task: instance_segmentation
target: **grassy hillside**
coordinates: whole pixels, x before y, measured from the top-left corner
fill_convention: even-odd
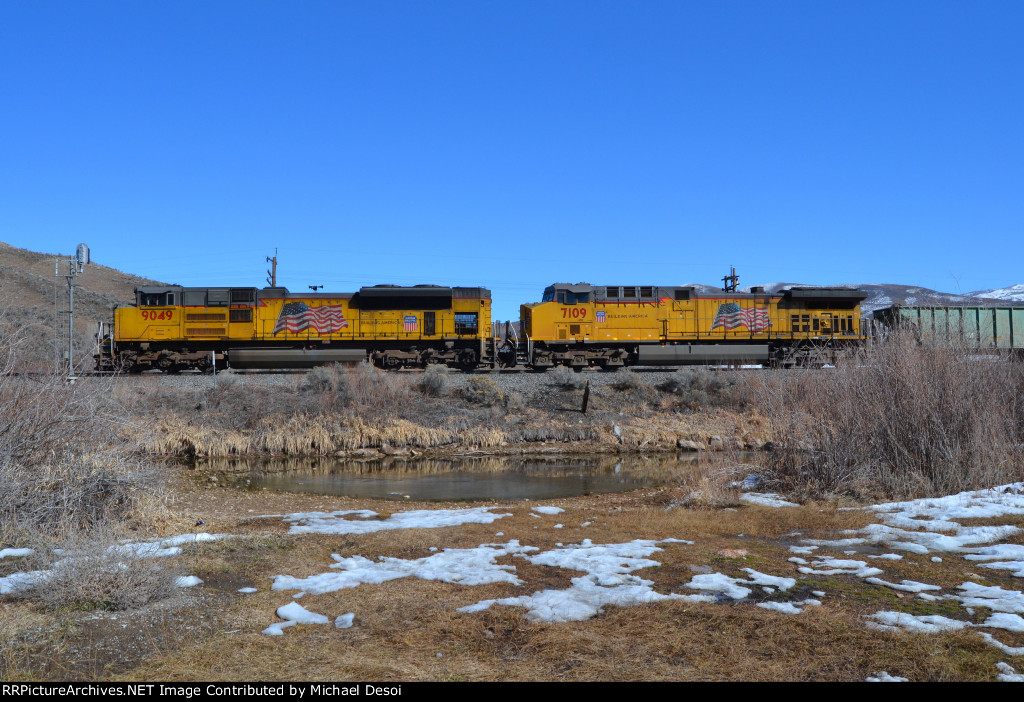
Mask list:
[[[0,299],[3,311],[9,321],[25,328],[26,342],[20,365],[24,368],[48,364],[54,360],[55,324],[66,330],[67,286],[65,278],[54,278],[56,253],[40,253],[14,247],[0,241]],[[91,360],[96,321],[110,321],[113,306],[133,301],[135,286],[161,284],[156,281],[132,275],[94,263],[86,267],[84,273],[76,278],[75,299],[75,355],[77,360]],[[66,264],[60,268],[62,273],[67,271]]]

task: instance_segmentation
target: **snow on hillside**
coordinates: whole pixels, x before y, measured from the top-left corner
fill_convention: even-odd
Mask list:
[[[974,297],[998,300],[1009,302],[1024,302],[1024,284],[1018,284],[1003,288],[972,292],[967,294],[968,297]]]
[[[861,305],[862,314],[869,317],[874,311],[896,305],[917,306],[989,306],[1004,305],[1019,301],[1024,302],[1024,284],[996,290],[976,292],[962,295],[942,292],[922,287],[897,284],[863,283],[798,283],[772,282],[763,284],[766,292],[777,293],[788,288],[814,286],[851,288],[865,291],[869,295]],[[744,292],[749,292],[750,288],[740,288]]]

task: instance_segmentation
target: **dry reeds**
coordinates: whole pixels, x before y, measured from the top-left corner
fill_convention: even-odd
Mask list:
[[[153,469],[141,461],[117,434],[128,424],[124,411],[101,387],[68,383],[61,373],[16,377],[7,373],[18,364],[20,331],[0,324],[0,369],[8,372],[0,372],[0,536],[6,542],[61,538],[120,525],[148,523],[151,516],[160,516],[163,489]]]
[[[772,454],[770,465],[781,489],[820,495],[843,493],[856,496],[905,498],[950,494],[1024,478],[1024,368],[1000,358],[978,356],[973,350],[953,339],[923,343],[910,332],[898,331],[885,341],[866,348],[841,367],[814,372],[774,373],[764,377],[756,394],[782,449]]]

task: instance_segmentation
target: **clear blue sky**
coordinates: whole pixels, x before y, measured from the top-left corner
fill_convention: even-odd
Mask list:
[[[263,285],[267,256],[279,249],[279,281],[296,291],[317,283],[342,292],[373,283],[485,285],[493,289],[497,317],[518,317],[518,303],[537,300],[544,285],[554,281],[635,284],[715,283],[735,264],[745,285],[785,280],[811,283],[900,282],[956,292],[1024,283],[1024,2],[600,2],[340,2],[60,2],[9,0],[0,6],[0,241],[53,253],[88,242],[97,263],[181,285]]]

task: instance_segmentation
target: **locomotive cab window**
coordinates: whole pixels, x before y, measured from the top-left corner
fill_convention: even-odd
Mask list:
[[[456,335],[476,335],[478,328],[478,319],[476,314],[455,313],[455,331]]]
[[[139,297],[138,306],[174,306],[174,293],[168,292],[166,293],[139,293]]]
[[[617,299],[619,296],[619,287],[608,287],[606,291],[606,298],[611,299]]]

